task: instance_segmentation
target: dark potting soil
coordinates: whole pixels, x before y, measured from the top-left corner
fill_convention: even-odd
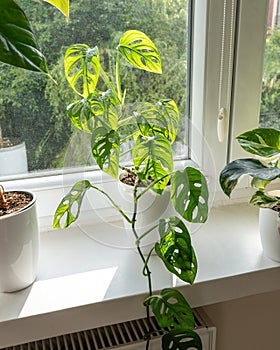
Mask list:
[[[4,195],[4,199],[5,197],[6,204],[4,204],[1,200],[0,207],[0,216],[2,216],[16,212],[26,207],[32,200],[32,195],[28,193],[22,192],[5,192]]]

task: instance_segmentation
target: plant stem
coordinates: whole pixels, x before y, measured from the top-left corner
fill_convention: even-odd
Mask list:
[[[91,189],[92,188],[98,191],[107,197],[112,204],[125,219],[130,223],[132,223],[132,221],[123,211],[109,195],[104,191],[97,187],[93,185],[91,185]]]
[[[106,84],[112,91],[115,96],[118,97],[117,91],[116,91],[114,86],[110,81],[107,75],[104,70],[103,70],[101,66],[100,69],[100,73],[103,79]]]
[[[116,57],[116,83],[118,95],[118,97],[122,104],[123,104],[123,100],[121,87],[120,74],[120,56],[119,52],[117,52]]]
[[[148,284],[148,289],[149,297],[153,296],[152,295],[152,285],[151,272],[148,265],[148,260],[147,262],[144,255],[140,247],[140,241],[143,236],[143,234],[140,238],[138,234],[135,227],[137,215],[138,204],[137,193],[138,185],[137,181],[134,187],[134,209],[132,219],[132,230],[134,235],[136,239],[136,246],[139,254],[144,264],[144,266],[143,273],[146,278],[147,276]],[[150,317],[150,308],[148,304],[146,306],[146,316],[149,330],[148,334],[148,338],[146,340],[146,350],[148,350],[149,349],[150,339],[153,329],[152,328]]]

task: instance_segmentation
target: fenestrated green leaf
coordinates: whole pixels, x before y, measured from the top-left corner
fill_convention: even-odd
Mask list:
[[[170,144],[166,138],[159,134],[152,137],[147,137],[139,135],[136,141],[132,154],[134,164],[137,174],[139,178],[144,184],[148,184],[151,180],[161,180],[154,184],[153,189],[157,192],[161,193],[166,186],[169,180],[169,176],[167,176],[173,169],[173,165],[172,150]]]
[[[251,204],[258,206],[269,208],[273,208],[275,205],[280,203],[280,198],[275,197],[267,195],[262,191],[257,191],[252,197],[250,201]]]
[[[80,95],[86,98],[94,92],[97,83],[99,78],[100,70],[100,64],[99,51],[97,47],[91,48],[85,44],[78,44],[72,46],[68,48],[65,54],[64,61],[65,74],[66,78],[70,85],[73,90]]]
[[[118,133],[114,130],[109,130],[104,127],[99,127],[94,130],[92,134],[92,144],[91,142],[93,156],[98,165],[99,165],[100,169],[107,173],[111,176],[117,179],[118,177],[119,165],[120,143],[120,139]]]
[[[51,4],[61,11],[65,16],[68,21],[69,15],[69,0],[43,0]]]
[[[241,147],[248,152],[263,157],[268,158],[276,156],[280,156],[280,131],[270,128],[259,128],[246,132],[240,135],[236,138]]]
[[[203,222],[207,221],[208,211],[208,200],[209,196],[207,184],[206,180],[203,174],[197,169],[191,167],[187,167],[183,170],[179,170],[174,173],[171,178],[171,197],[174,207],[179,214],[183,216],[187,221],[196,223]]]
[[[159,295],[153,295],[145,300],[144,304],[150,306],[155,316],[160,327],[163,328],[168,327],[179,328],[187,330],[195,328],[195,323],[193,315],[192,310],[188,303],[182,294],[178,291],[170,288],[166,288],[161,291]]]
[[[193,283],[197,272],[197,260],[191,243],[191,239],[187,228],[183,222],[178,218],[173,216],[168,219],[160,219],[159,230],[161,239],[159,243],[156,243],[155,248],[156,253],[164,263],[168,270],[176,275],[182,280],[189,283]]]
[[[252,176],[252,177],[267,181],[270,181],[280,177],[280,169],[276,167],[272,167],[264,164],[258,160],[249,158],[247,159],[238,159],[231,162],[224,167],[220,174],[220,184],[222,189],[226,195],[230,196],[238,181],[241,176],[246,175]]]
[[[159,101],[159,105],[160,115],[165,117],[168,121],[168,123],[169,137],[172,143],[174,142],[176,138],[180,120],[180,115],[178,107],[175,101],[170,99],[166,99]]]
[[[89,181],[83,180],[78,182],[72,187],[70,191],[61,201],[55,213],[53,223],[53,228],[66,228],[79,218],[80,210],[83,198],[87,190],[92,187]]]
[[[94,115],[91,108],[91,104],[89,100],[88,100],[84,98],[71,104],[67,107],[67,114],[69,118],[75,126],[79,129],[89,133],[93,131],[95,122],[94,121]]]
[[[14,0],[1,0],[0,3],[0,61],[18,67],[37,72],[48,74],[47,64],[44,56],[40,50],[35,36],[28,20],[24,12],[17,4]]]
[[[172,144],[176,140],[177,132],[180,118],[179,111],[176,104],[173,100],[168,99],[159,101],[157,104],[148,103],[144,103],[140,105],[137,109],[136,115],[138,126],[143,136],[153,136],[157,134],[162,134],[169,139]]]
[[[134,30],[130,30],[125,32],[121,38],[117,49],[126,60],[130,63],[137,68],[141,69],[155,73],[162,73],[161,60],[157,47],[147,35],[140,31]]]
[[[188,350],[186,349],[194,350],[192,349],[202,350],[202,343],[200,338],[198,334],[192,330],[176,329],[172,330],[166,334],[162,337],[162,350]]]

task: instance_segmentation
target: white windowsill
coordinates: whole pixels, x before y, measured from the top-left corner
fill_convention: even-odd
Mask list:
[[[65,230],[56,230],[41,232],[41,252],[38,278],[31,287],[16,293],[0,293],[0,348],[37,339],[113,323],[145,316],[145,310],[142,303],[147,291],[146,280],[141,275],[142,266],[138,254],[127,246],[125,234],[121,222],[112,220],[108,222],[100,222],[90,226],[78,226]],[[152,256],[151,265],[154,291],[167,287],[177,287],[184,293],[192,306],[196,307],[241,297],[280,289],[280,264],[263,256],[258,232],[257,209],[246,204],[240,204],[216,207],[211,210],[208,222],[199,228],[191,227],[195,231],[192,238],[199,264],[199,271],[194,286],[189,286],[173,278],[166,272],[158,258]]]

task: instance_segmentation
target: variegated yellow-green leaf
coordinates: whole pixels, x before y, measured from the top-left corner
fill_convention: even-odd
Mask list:
[[[80,95],[86,98],[95,91],[96,85],[97,84],[100,72],[100,67],[99,52],[97,47],[91,48],[85,44],[79,44],[71,46],[67,50],[64,59],[64,65],[66,78],[70,85],[73,90]]]
[[[150,38],[145,34],[143,32],[135,30],[130,30],[125,32],[121,38],[117,49],[126,60],[134,66],[139,69],[141,69],[155,73],[162,73],[161,59],[157,48]]]
[[[30,24],[24,12],[14,0],[1,0],[0,3],[0,61],[18,67],[26,69],[31,71],[49,74],[48,71],[45,57],[40,50],[35,36],[33,32]]]
[[[142,135],[147,136],[154,136],[157,134],[161,134],[170,140],[171,144],[175,141],[180,120],[180,116],[178,108],[175,102],[169,99],[164,99],[155,104],[146,102],[139,104],[136,115],[137,123]]]
[[[92,144],[91,142],[92,149],[92,153],[94,158],[101,170],[107,173],[111,176],[117,179],[118,177],[119,165],[120,143],[120,139],[118,133],[114,130],[109,130],[104,127],[98,127],[93,131],[92,136]]]
[[[65,16],[68,21],[69,15],[69,0],[43,0],[51,4],[61,11]]]
[[[157,193],[162,193],[167,184],[169,180],[168,174],[173,171],[173,165],[172,150],[167,138],[159,134],[152,137],[146,137],[139,135],[137,139],[132,153],[134,164],[137,174],[139,178],[144,184],[148,184],[151,179],[159,182],[156,182],[153,188]]]

